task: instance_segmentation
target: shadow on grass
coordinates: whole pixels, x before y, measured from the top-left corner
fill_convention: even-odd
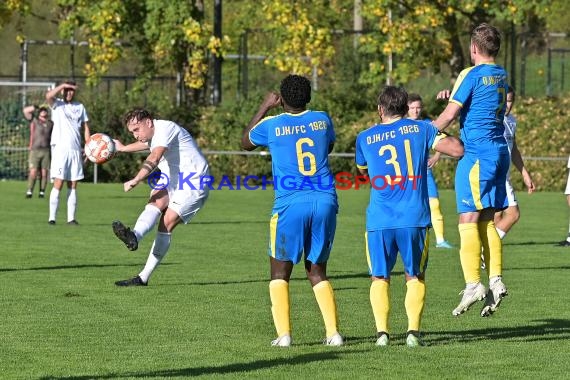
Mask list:
[[[524,270],[530,271],[551,270],[566,270],[570,269],[570,266],[566,265],[565,266],[561,265],[562,266],[537,267],[522,267],[506,268],[502,269],[506,272],[514,270]]]
[[[269,221],[268,220],[258,221],[252,220],[254,221],[235,220],[233,221],[223,220],[219,220],[215,221],[192,221],[191,224],[194,225],[208,225],[213,224],[211,225],[226,224],[265,224],[269,225]]]
[[[500,328],[486,328],[469,330],[453,331],[430,331],[426,333],[425,340],[429,345],[447,345],[451,343],[466,343],[487,340],[503,340],[522,341],[529,342],[533,341],[566,340],[570,339],[570,320],[562,319],[546,319],[542,320],[533,320],[534,324],[523,326]]]
[[[162,378],[189,377],[209,375],[220,375],[229,374],[245,376],[250,372],[273,368],[281,366],[302,365],[307,363],[340,360],[346,354],[356,353],[359,351],[349,350],[351,351],[338,350],[334,348],[326,352],[313,353],[277,358],[241,362],[217,366],[203,366],[145,372],[135,372],[113,373],[102,375],[65,376],[59,377],[41,377],[40,380],[77,380],[100,379],[141,378]]]
[[[550,246],[554,245],[555,246],[559,246],[559,244],[560,240],[556,241],[535,241],[515,242],[511,242],[513,243],[507,242],[503,242],[502,246],[531,246],[535,245],[539,246],[543,245],[546,246]],[[560,247],[563,248],[565,247]]]
[[[160,286],[199,286],[222,285],[244,284],[251,283],[269,283],[270,278],[262,278],[258,279],[251,279],[229,280],[212,281],[202,282],[173,283],[163,284]],[[359,278],[369,278],[369,275],[366,273],[347,273],[343,274],[329,275],[328,278],[332,280],[337,280]],[[306,277],[297,275],[297,276],[291,278],[290,282],[304,281],[308,281]],[[393,272],[392,275],[403,275],[403,272]],[[333,289],[337,289],[333,283]],[[339,289],[341,288],[339,285]]]
[[[113,267],[132,267],[134,266],[139,267],[142,265],[139,263],[135,264],[88,264],[68,265],[48,266],[40,267],[18,268],[0,268],[0,272],[25,271],[61,270],[72,269],[98,268]],[[160,265],[172,265],[176,263],[164,263]]]

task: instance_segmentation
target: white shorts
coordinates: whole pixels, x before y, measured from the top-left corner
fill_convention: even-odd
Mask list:
[[[570,170],[569,170],[567,182],[565,192],[566,195],[570,195]]]
[[[52,151],[52,156],[50,170],[51,179],[60,179],[68,181],[77,181],[84,178],[82,158],[82,152],[77,150],[70,150],[53,148]]]
[[[515,193],[509,178],[508,178],[506,182],[506,188],[507,200],[508,204],[507,207],[511,207],[519,205],[516,199]]]
[[[209,190],[206,186],[204,189],[194,190],[187,189],[177,190],[168,189],[169,197],[169,201],[168,208],[176,212],[185,224],[186,224],[196,215],[198,211],[202,209],[209,195]]]

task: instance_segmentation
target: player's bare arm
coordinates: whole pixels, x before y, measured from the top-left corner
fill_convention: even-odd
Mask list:
[[[435,154],[428,159],[428,168],[433,168],[441,158],[441,153],[436,151]]]
[[[36,109],[36,106],[34,105],[30,105],[23,108],[23,110],[24,117],[27,121],[31,121],[33,118],[33,114]]]
[[[85,142],[88,142],[90,139],[91,134],[90,131],[89,123],[87,122],[83,122],[82,125],[84,129],[84,136]]]
[[[464,154],[464,147],[462,142],[458,138],[451,136],[446,136],[438,141],[434,148],[437,151],[448,155],[455,158],[461,158]]]
[[[47,102],[50,106],[53,106],[56,96],[61,92],[66,89],[70,89],[75,90],[77,89],[77,86],[71,84],[65,83],[63,83],[48,91],[47,92],[45,97]]]
[[[157,147],[151,152],[145,160],[141,168],[137,174],[134,178],[124,183],[124,191],[127,192],[134,188],[152,172],[155,170],[167,149],[166,147]]]
[[[533,193],[535,189],[535,185],[530,174],[524,165],[524,161],[516,143],[516,138],[513,142],[513,146],[511,154],[511,159],[514,166],[518,169],[522,176],[524,182],[529,194]]]
[[[252,143],[249,138],[249,133],[257,123],[259,123],[266,115],[268,111],[281,105],[281,100],[280,95],[274,92],[269,92],[266,96],[260,107],[257,112],[253,117],[248,124],[244,129],[242,136],[242,148],[249,151],[254,150],[257,146]]]
[[[120,141],[116,139],[113,139],[116,148],[118,152],[129,153],[145,151],[149,149],[148,144],[144,142],[137,141],[127,145],[125,145]]]
[[[461,108],[457,103],[449,102],[445,109],[432,124],[437,127],[441,131],[442,131],[449,127],[459,114],[461,109]]]

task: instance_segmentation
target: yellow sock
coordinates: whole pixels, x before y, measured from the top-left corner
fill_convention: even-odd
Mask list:
[[[291,335],[290,316],[289,289],[288,281],[282,280],[272,280],[269,285],[270,296],[272,305],[271,307],[274,323],[278,337],[288,334]]]
[[[419,331],[420,329],[421,319],[424,307],[426,290],[425,282],[416,278],[406,282],[407,290],[405,300],[405,307],[408,320],[408,330]]]
[[[438,198],[429,198],[429,202],[431,213],[431,217],[432,225],[436,238],[437,243],[444,241],[444,225],[443,216],[440,209],[440,203]]]
[[[484,251],[486,265],[489,278],[502,275],[502,242],[496,230],[496,227],[494,221],[482,221],[478,223],[479,233],[481,237],[482,245],[487,252]]]
[[[370,289],[370,300],[376,325],[377,332],[389,332],[388,321],[390,306],[389,288],[390,284],[388,281],[382,280],[373,280]]]
[[[478,227],[478,223],[462,223],[458,226],[461,241],[460,254],[460,259],[465,281],[467,283],[476,283],[480,282],[480,266],[481,244]]]
[[[322,314],[326,330],[326,336],[330,337],[338,332],[338,328],[337,309],[333,289],[329,281],[321,281],[313,287],[314,294]]]

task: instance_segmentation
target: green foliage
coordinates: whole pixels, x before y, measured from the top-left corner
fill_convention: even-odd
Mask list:
[[[197,141],[201,149],[212,151],[241,151],[241,139],[243,130],[253,116],[261,102],[263,94],[253,94],[248,100],[244,100],[217,108],[209,108],[205,110],[198,122],[199,135]],[[214,155],[207,155],[211,173],[218,180],[223,174],[233,178],[237,175],[271,175],[271,169],[270,156],[261,157],[238,155]]]
[[[59,31],[63,37],[73,37],[77,32],[88,40],[90,60],[84,68],[88,78],[88,83],[92,85],[97,84],[101,75],[107,73],[112,63],[116,62],[125,55],[123,46],[117,44],[127,39],[135,46],[142,80],[163,70],[183,73],[185,85],[195,90],[204,87],[208,64],[208,54],[222,55],[221,40],[212,36],[211,27],[203,18],[203,9],[193,2],[166,2],[158,0],[135,1],[131,0],[118,1],[112,0],[104,0],[89,2],[82,0],[57,0],[58,7]]]

